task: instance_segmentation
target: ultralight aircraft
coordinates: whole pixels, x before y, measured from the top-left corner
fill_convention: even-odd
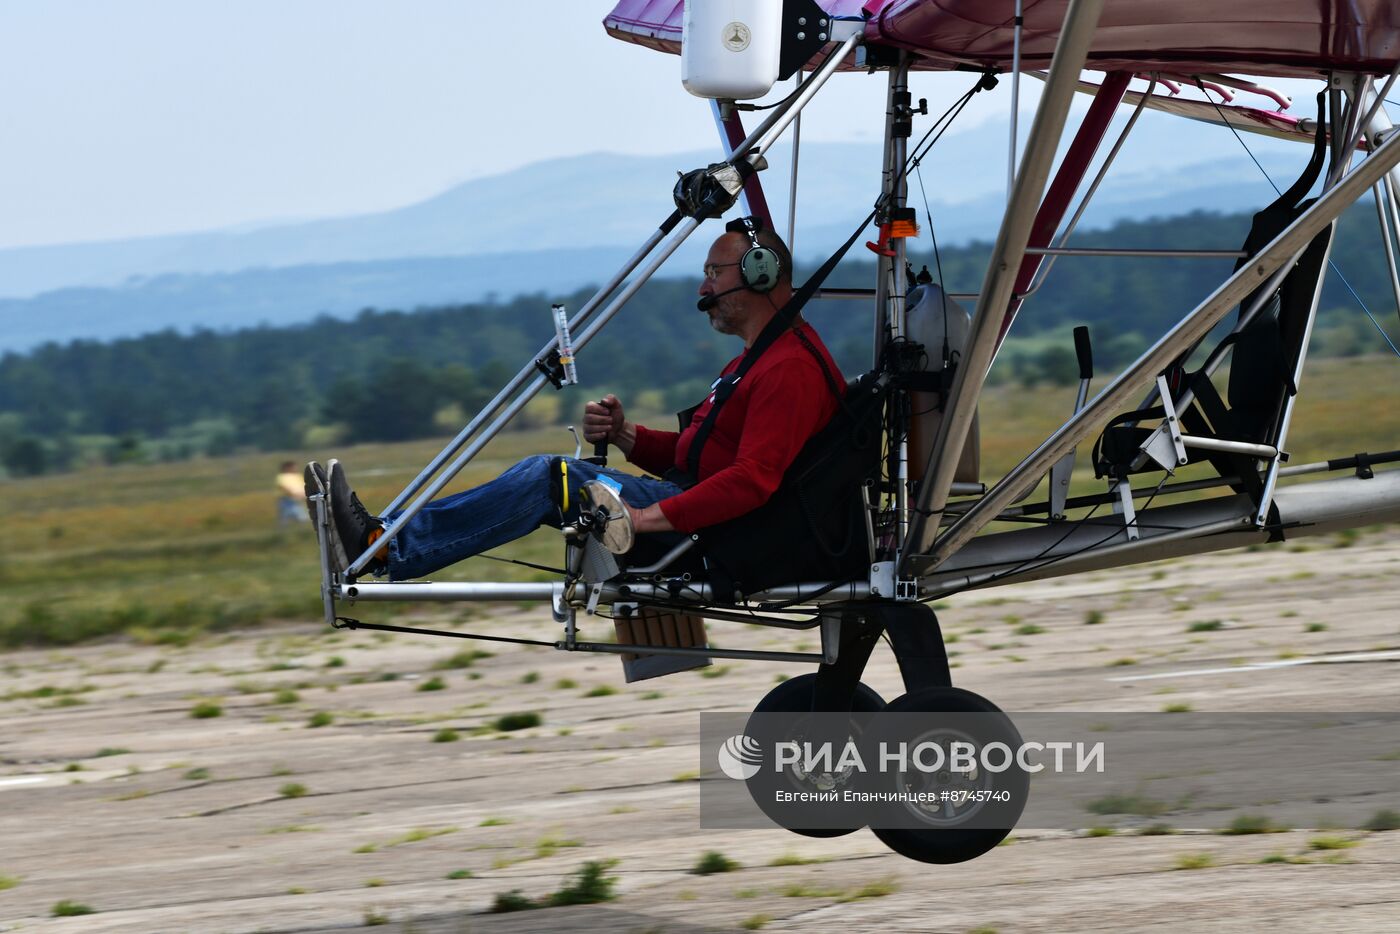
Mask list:
[[[1308,536],[1400,519],[1400,450],[1291,464],[1290,429],[1338,219],[1351,204],[1374,193],[1390,279],[1400,309],[1396,246],[1400,231],[1400,143],[1383,104],[1400,71],[1400,9],[1387,0],[759,0],[620,0],[602,23],[615,38],[682,57],[685,88],[712,101],[724,150],[717,162],[683,174],[672,193],[675,206],[628,260],[573,316],[556,308],[556,334],[383,511],[401,513],[384,531],[392,539],[538,392],[570,385],[589,342],[695,229],[744,198],[752,215],[767,216],[761,177],[765,154],[838,71],[887,83],[883,167],[851,238],[801,287],[781,318],[813,300],[858,298],[871,303],[874,350],[870,370],[848,383],[841,412],[803,450],[768,504],[662,551],[634,536],[616,495],[599,485],[564,536],[565,573],[542,583],[389,582],[366,579],[370,550],[338,569],[328,556],[328,503],[317,501],[325,615],[333,626],[432,632],[350,620],[344,606],[389,601],[541,601],[564,630],[558,642],[440,633],[627,657],[679,670],[710,658],[778,660],[817,669],[776,686],[756,711],[997,712],[991,701],[954,686],[932,601],[952,593]],[[979,395],[1001,344],[1057,262],[1081,256],[1235,259],[1232,273],[1109,383],[1091,394],[1092,348],[1086,330],[1073,333],[1081,377],[1075,411],[1004,477],[984,484],[977,449]],[[1274,202],[1260,205],[1246,240],[1235,250],[1084,249],[1065,245],[1144,108],[1290,140],[1312,151],[1306,169]],[[952,294],[905,262],[919,219],[906,200],[909,174],[977,91],[1024,75],[1044,82],[981,287],[975,295]],[[923,829],[875,829],[882,842],[909,858],[942,864],[970,859],[995,846],[1012,828],[958,830],[956,809],[936,808]],[[695,617],[820,632],[820,653],[710,648],[684,621]],[[873,223],[879,275],[868,289],[823,289],[826,274]],[[933,120],[909,92],[910,71],[965,72],[969,90]],[[898,658],[905,694],[887,703],[860,678],[882,634]],[[1290,98],[1266,83],[1279,77],[1317,82],[1317,117],[1294,117]],[[578,627],[579,614],[609,616],[632,641],[588,641]],[[1070,498],[1068,480],[1082,445],[1103,491]],[[801,82],[747,131],[741,120],[777,82],[797,75]],[[1132,115],[1091,178],[1090,170],[1121,107]],[[936,780],[964,786],[996,781],[996,776],[956,774]],[[1078,126],[1068,127],[1072,99],[1093,96]],[[1176,480],[1179,469],[1199,463],[1202,477]],[[795,832],[832,837],[858,828],[842,828]],[[795,788],[824,779],[794,772]],[[1057,166],[1057,146],[1073,132]]]

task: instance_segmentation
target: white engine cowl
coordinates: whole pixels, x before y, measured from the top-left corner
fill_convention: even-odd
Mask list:
[[[684,9],[682,47],[682,84],[691,95],[713,99],[740,100],[759,98],[767,94],[777,80],[780,56],[782,0],[686,0]]]

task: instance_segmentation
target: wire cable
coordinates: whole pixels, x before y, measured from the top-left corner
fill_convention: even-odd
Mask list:
[[[1384,330],[1375,316],[1329,255],[1328,265],[1356,301],[1386,343],[1398,358],[1400,356],[1400,350]],[[1253,153],[1233,125],[1225,117],[1218,104],[1211,100],[1212,105],[1216,110],[1222,122],[1226,125],[1277,194],[1283,194],[1267,171]]]

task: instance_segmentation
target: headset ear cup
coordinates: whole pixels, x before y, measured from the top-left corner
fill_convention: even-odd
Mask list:
[[[759,247],[752,247],[743,256],[740,263],[740,271],[743,282],[749,289],[759,292],[767,292],[776,287],[781,270],[777,254],[770,249]]]

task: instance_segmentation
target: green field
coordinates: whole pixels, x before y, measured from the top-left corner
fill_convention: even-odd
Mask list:
[[[0,646],[68,644],[120,631],[140,640],[180,642],[205,632],[281,619],[311,620],[320,616],[317,557],[309,525],[277,529],[272,479],[281,460],[338,457],[347,464],[363,499],[372,509],[386,504],[443,445],[438,441],[237,456],[160,465],[94,468],[75,473],[0,482],[10,521],[0,557]],[[1306,375],[1289,445],[1293,463],[1400,448],[1400,408],[1393,403],[1397,360],[1377,357],[1321,360]],[[983,480],[993,480],[1024,456],[1062,420],[1072,402],[1073,388],[995,386],[987,392],[981,411]],[[524,455],[539,452],[572,453],[571,437],[562,427],[501,435],[448,489],[457,490],[489,478]],[[542,571],[476,559],[437,575],[436,579],[489,580],[547,579]],[[558,533],[545,529],[503,551],[507,555],[553,566],[563,557]],[[1075,493],[1103,489],[1084,468],[1088,456],[1081,450]],[[646,420],[665,425],[669,415]],[[376,608],[376,620],[390,615]]]

